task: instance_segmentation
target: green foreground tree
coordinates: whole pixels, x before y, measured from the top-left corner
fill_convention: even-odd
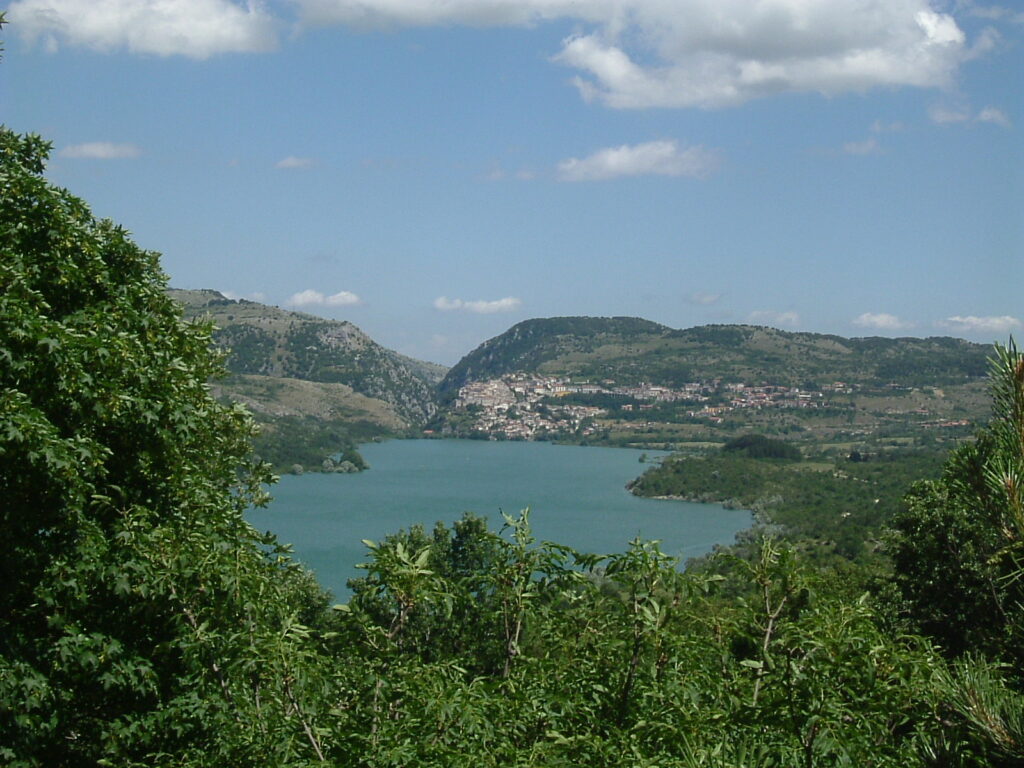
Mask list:
[[[6,765],[185,764],[193,757],[205,764],[244,764],[248,755],[282,764],[320,758],[316,714],[306,702],[322,681],[310,676],[316,649],[299,613],[322,599],[314,582],[291,562],[271,538],[258,535],[242,518],[246,507],[265,502],[266,468],[249,460],[252,422],[242,410],[214,402],[206,383],[221,372],[207,324],[182,322],[179,308],[166,297],[157,254],[140,249],[114,223],[95,219],[84,202],[47,182],[42,174],[50,146],[36,136],[21,136],[0,129],[0,528],[5,546],[0,571],[0,762]]]
[[[994,417],[972,442],[962,445],[950,455],[940,480],[918,483],[907,498],[907,508],[894,522],[893,554],[897,578],[915,620],[951,654],[981,653],[1013,663],[1017,669],[1024,669],[1024,359],[1012,339],[1007,347],[997,346],[990,373]]]

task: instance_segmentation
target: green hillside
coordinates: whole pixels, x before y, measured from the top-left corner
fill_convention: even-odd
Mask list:
[[[403,435],[418,429],[438,411],[435,387],[448,369],[442,366],[409,358],[380,346],[352,323],[327,319],[246,300],[232,300],[213,290],[170,290],[167,294],[182,305],[185,318],[210,317],[214,324],[213,343],[227,352],[226,365],[230,376],[213,384],[216,397],[245,405],[260,427],[253,444],[258,455],[280,471],[350,471],[366,468],[354,445],[383,436]]]
[[[561,317],[523,321],[469,353],[453,369],[404,357],[379,345],[353,324],[226,297],[216,291],[169,291],[183,305],[186,317],[210,316],[215,324],[214,342],[228,351],[227,368],[233,375],[219,386],[218,395],[246,404],[263,427],[258,449],[280,469],[298,463],[308,467],[358,441],[384,435],[417,433],[425,427],[446,436],[565,440],[601,444],[671,447],[722,441],[746,431],[786,435],[803,443],[843,450],[877,448],[879,440],[910,440],[924,447],[961,438],[988,415],[983,383],[989,347],[951,338],[848,338],[743,325],[716,325],[677,330],[643,319],[623,317]],[[524,375],[572,383],[544,396],[531,395],[552,383],[519,381],[512,410],[480,393],[458,402],[459,390],[469,384]]]
[[[443,367],[410,359],[383,347],[350,322],[331,320],[245,300],[232,300],[213,290],[172,290],[168,294],[184,305],[186,318],[209,315],[215,324],[214,341],[229,352],[226,364],[230,372],[241,375],[251,375],[343,386],[334,393],[337,397],[348,391],[382,402],[382,422],[391,425],[396,415],[404,426],[418,426],[431,417],[437,408],[434,386],[444,371]]]
[[[563,371],[571,369],[576,358],[592,359],[598,365],[623,356],[636,356],[635,343],[657,338],[671,330],[665,326],[638,318],[559,317],[523,321],[499,336],[485,342],[461,359],[447,374],[439,387],[443,394],[452,393],[467,382],[484,380],[515,371]]]
[[[912,441],[925,447],[961,438],[989,415],[983,384],[990,347],[952,338],[847,338],[813,333],[797,333],[746,325],[713,325],[677,330],[636,318],[565,317],[525,321],[479,346],[452,368],[440,385],[441,400],[451,407],[430,425],[439,433],[459,436],[557,440],[661,448],[720,442],[746,431],[779,435],[843,451],[880,441]]]
[[[708,379],[793,386],[830,384],[838,380],[869,385],[939,386],[984,378],[990,347],[948,337],[890,339],[877,337],[853,339],[814,333],[794,333],[763,327],[740,325],[713,325],[677,330],[637,318],[574,318],[529,319],[479,346],[452,368],[441,385],[442,392],[450,392],[469,382],[483,380],[516,370],[594,379],[613,379],[622,384],[645,382],[669,386]]]

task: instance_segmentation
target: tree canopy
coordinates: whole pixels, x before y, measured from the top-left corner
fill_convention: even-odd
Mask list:
[[[723,445],[721,450],[725,453],[733,453],[755,458],[798,460],[802,458],[799,448],[790,443],[756,434],[745,434],[729,440]]]
[[[0,573],[0,761],[15,765],[83,764],[104,759],[126,765],[142,756],[262,752],[288,740],[281,734],[297,727],[301,653],[276,657],[270,651],[290,648],[303,630],[296,614],[317,590],[268,537],[258,535],[243,519],[244,508],[264,502],[268,472],[250,459],[251,420],[241,409],[217,404],[206,383],[220,372],[207,324],[182,322],[180,308],[167,298],[157,254],[138,248],[118,225],[94,218],[83,201],[48,183],[42,175],[50,145],[39,138],[1,130],[0,143],[0,524],[5,544]],[[292,749],[311,751],[316,739],[303,738]]]
[[[961,446],[951,454],[939,481],[918,483],[908,496],[906,509],[894,522],[893,554],[898,582],[918,622],[951,653],[988,652],[1020,665],[1024,664],[1024,359],[1011,339],[1008,348],[997,347],[991,373],[994,418],[975,440]]]
[[[116,224],[94,218],[83,201],[45,181],[46,142],[0,129],[0,528],[6,547],[0,574],[0,762],[13,766],[477,766],[1020,766],[1024,760],[1021,563],[1024,465],[1024,360],[1014,346],[999,350],[992,370],[994,419],[977,441],[956,451],[939,481],[916,486],[892,536],[894,574],[822,570],[792,546],[765,536],[686,572],[654,542],[634,541],[620,554],[592,555],[532,539],[527,513],[507,517],[499,533],[471,515],[449,528],[402,531],[367,545],[366,576],[352,582],[353,598],[332,610],[317,584],[273,538],[251,529],[242,513],[266,499],[267,468],[249,457],[252,422],[244,411],[215,402],[207,383],[221,372],[206,323],[185,321],[168,297],[156,254],[138,248]],[[776,465],[742,457],[752,468]]]

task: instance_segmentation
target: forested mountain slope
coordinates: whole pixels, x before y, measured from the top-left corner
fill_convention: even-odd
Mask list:
[[[237,375],[312,382],[327,386],[318,388],[336,399],[350,392],[380,402],[376,405],[352,398],[353,407],[392,428],[397,420],[405,427],[421,425],[436,412],[435,384],[446,370],[441,366],[411,359],[383,347],[350,322],[331,320],[246,300],[232,300],[213,290],[171,290],[168,294],[183,305],[187,318],[209,315],[215,324],[214,342],[229,351],[226,364],[229,371]],[[246,403],[260,411],[260,403],[251,397]],[[229,380],[225,389],[230,395],[234,385]],[[287,399],[277,405],[287,409]],[[257,384],[249,382],[249,390]]]
[[[949,337],[916,338],[849,338],[813,333],[796,333],[749,325],[712,325],[676,330],[639,318],[602,318],[570,317],[527,320],[477,347],[450,370],[441,385],[442,393],[451,393],[468,382],[486,380],[517,370],[598,380],[611,379],[622,385],[643,382],[668,386],[717,378],[729,381],[797,386],[812,382],[819,385],[840,381],[877,386],[892,383],[909,386],[958,384],[985,376],[988,347]]]
[[[452,392],[468,382],[485,380],[516,371],[532,371],[565,370],[570,360],[580,357],[602,363],[611,361],[625,353],[631,355],[635,352],[631,344],[658,337],[671,330],[665,326],[639,318],[617,317],[559,317],[527,320],[517,324],[502,334],[485,342],[464,357],[449,371],[439,387],[442,393]]]

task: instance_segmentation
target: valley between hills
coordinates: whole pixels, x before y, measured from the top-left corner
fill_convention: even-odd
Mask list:
[[[794,444],[810,457],[864,456],[943,448],[971,434],[990,415],[985,383],[990,347],[953,338],[849,338],[741,325],[705,326],[679,330],[638,318],[571,317],[525,320],[470,352],[452,368],[413,359],[383,347],[351,323],[226,297],[213,290],[171,290],[169,294],[183,305],[186,318],[207,317],[215,324],[214,342],[225,350],[228,376],[214,385],[217,396],[245,405],[261,425],[256,451],[280,472],[359,470],[357,443],[389,437],[443,437],[540,440],[703,453],[748,432],[769,436]]]

